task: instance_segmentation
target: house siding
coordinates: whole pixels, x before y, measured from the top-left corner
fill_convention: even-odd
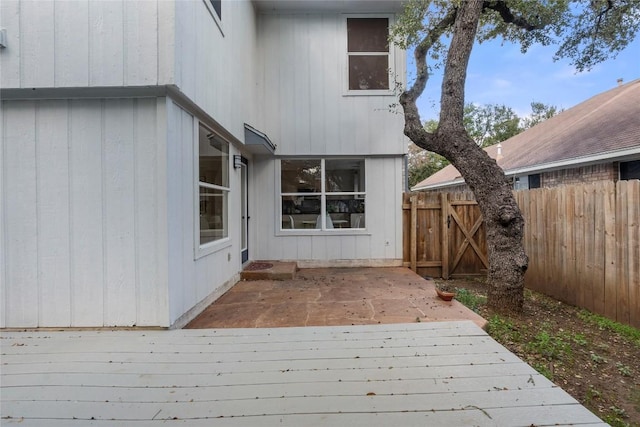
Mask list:
[[[258,25],[259,51],[263,72],[257,83],[263,107],[259,112],[260,122],[264,123],[264,130],[278,145],[277,154],[282,155],[299,155],[404,154],[407,149],[407,140],[403,133],[403,120],[401,114],[394,114],[397,97],[393,95],[345,95],[347,71],[346,60],[346,26],[345,15],[339,13],[279,14],[264,13],[259,16]],[[392,69],[399,82],[404,84],[405,68],[405,53],[395,47]]]
[[[167,325],[166,275],[162,261],[166,235],[162,211],[164,192],[158,180],[163,175],[162,126],[163,103],[150,99],[7,101],[2,103],[3,178],[2,193],[3,228],[2,239],[2,301],[4,314],[0,319],[1,327]]]
[[[540,182],[542,188],[551,188],[563,185],[582,184],[603,181],[617,181],[619,174],[619,162],[604,163],[572,168],[540,173]],[[422,190],[420,191],[439,192],[460,192],[469,191],[468,186],[463,183],[434,189]]]
[[[229,177],[231,190],[229,194],[230,215],[228,224],[229,238],[220,244],[215,244],[216,250],[203,256],[196,254],[197,245],[196,241],[199,224],[195,224],[198,188],[195,184],[197,162],[196,143],[199,118],[169,100],[168,105],[167,183],[168,221],[168,255],[169,317],[171,326],[193,307],[219,296],[226,290],[225,286],[235,283],[238,279],[238,273],[242,268],[240,253],[240,170],[231,168]],[[240,154],[236,147],[230,146],[230,156]]]
[[[253,253],[257,259],[274,260],[297,260],[304,266],[334,266],[399,265],[402,261],[402,220],[401,203],[403,178],[402,174],[403,162],[401,157],[394,158],[366,158],[365,168],[367,188],[366,203],[366,230],[362,231],[338,230],[297,235],[287,231],[280,231],[281,221],[275,184],[278,181],[275,162],[257,159],[254,166],[255,180],[257,186],[256,203],[264,208],[252,219],[253,228],[260,230],[256,237],[256,247]]]
[[[183,93],[236,138],[238,142],[244,142],[244,122],[248,123],[259,130],[263,130],[263,123],[256,119],[256,111],[258,110],[256,88],[256,73],[259,69],[257,58],[256,18],[252,3],[248,1],[226,1],[222,4],[222,31],[209,11],[204,0],[199,1],[176,2],[175,11],[175,83]]]
[[[541,186],[547,188],[556,187],[561,185],[580,184],[602,181],[616,181],[618,178],[618,162],[612,162],[567,169],[541,173]]]
[[[12,95],[1,104],[0,195],[0,327],[41,327],[180,326],[237,281],[241,270],[240,169],[230,169],[228,238],[203,253],[198,250],[197,126],[200,121],[230,141],[230,156],[242,155],[249,159],[249,259],[294,259],[313,263],[368,262],[395,263],[401,259],[401,223],[402,155],[407,149],[400,116],[389,111],[395,96],[343,96],[342,87],[345,36],[343,14],[257,14],[251,1],[224,2],[221,24],[210,14],[206,1],[90,1],[37,3],[26,1],[0,1],[0,27],[7,29],[7,47],[0,50],[0,85]],[[368,230],[361,232],[307,236],[279,236],[278,195],[275,190],[277,157],[253,155],[244,146],[244,123],[266,133],[277,146],[277,156],[356,156],[366,158]],[[394,67],[399,76],[405,75],[404,54],[396,49]]]
[[[0,87],[9,88],[115,87],[170,84],[174,83],[173,74],[174,3],[158,1],[107,1],[41,2],[10,0],[3,0],[0,4],[0,26],[6,30],[7,46],[0,55]]]

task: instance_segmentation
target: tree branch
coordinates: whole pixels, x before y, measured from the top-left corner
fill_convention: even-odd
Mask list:
[[[468,64],[477,33],[477,28],[483,5],[482,0],[466,0],[458,11],[454,26],[453,35],[448,52],[445,66],[441,97],[441,107],[439,127],[455,133],[460,132],[467,135],[464,125],[464,89]]]
[[[510,8],[507,5],[505,1],[485,1],[483,4],[483,10],[489,9],[498,12],[501,17],[505,23],[514,25],[527,31],[531,31],[543,28],[543,25],[535,25],[530,23],[523,17],[514,15]]]
[[[443,33],[454,24],[457,12],[457,8],[451,8],[448,12],[422,40],[416,47],[414,51],[414,56],[416,63],[417,75],[412,87],[402,93],[399,99],[399,101],[403,108],[405,119],[405,126],[404,133],[418,145],[422,148],[425,148],[424,144],[419,142],[429,139],[432,134],[423,129],[416,101],[424,91],[429,77],[429,73],[427,63],[427,54]]]

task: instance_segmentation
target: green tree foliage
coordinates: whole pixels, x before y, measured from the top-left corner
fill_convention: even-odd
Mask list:
[[[496,104],[480,105],[469,103],[464,106],[464,125],[470,137],[475,141],[477,145],[484,148],[506,140],[538,124],[562,111],[556,107],[533,101],[531,105],[531,113],[523,117],[519,117],[511,107]],[[451,163],[446,158],[435,153],[423,150],[411,142],[408,147],[409,169],[409,186],[412,187]],[[438,120],[428,120],[424,126],[427,131],[433,132],[438,126]]]
[[[466,104],[464,108],[464,126],[470,136],[476,143],[479,147],[486,147],[505,140],[521,132],[520,119],[513,109],[504,105],[491,104],[487,105]]]
[[[408,157],[409,187],[412,187],[448,165],[450,163],[444,157],[435,153],[424,150],[418,147],[414,144],[410,142],[408,149]]]
[[[521,126],[523,130],[528,129],[540,123],[545,120],[554,116],[563,111],[554,106],[550,106],[539,102],[532,102],[531,107],[532,111],[530,115],[521,119]]]

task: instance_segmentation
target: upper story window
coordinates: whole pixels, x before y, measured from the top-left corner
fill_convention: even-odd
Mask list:
[[[222,0],[209,0],[211,5],[212,5],[213,9],[219,20],[221,20],[221,12]]]
[[[350,17],[346,19],[347,31],[348,85],[348,91],[390,91],[390,45],[388,40],[389,30],[389,17],[368,17],[364,18]]]
[[[223,36],[224,36],[223,28],[222,23],[222,0],[202,0],[219,29]]]
[[[198,184],[199,194],[200,246],[228,237],[228,201],[230,189],[229,182],[229,143],[206,127],[201,124],[199,128],[199,167],[198,172],[199,180]]]

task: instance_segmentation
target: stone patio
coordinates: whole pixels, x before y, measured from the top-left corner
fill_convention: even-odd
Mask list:
[[[434,282],[423,278],[406,268],[312,268],[299,270],[293,279],[283,280],[247,280],[241,281],[192,321],[186,328],[244,328],[357,325],[471,320],[484,329],[486,323],[484,319],[455,300],[451,302],[442,301],[436,295]]]

